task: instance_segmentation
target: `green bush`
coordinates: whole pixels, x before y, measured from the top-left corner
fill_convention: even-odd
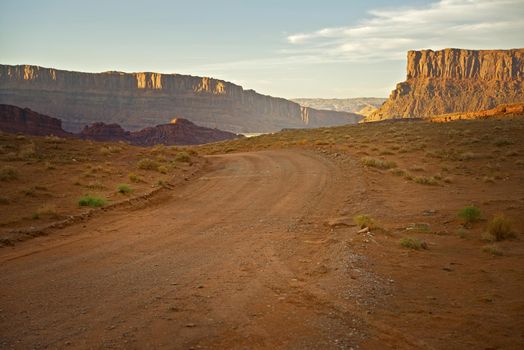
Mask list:
[[[358,227],[362,229],[367,227],[367,228],[371,229],[376,228],[376,225],[374,221],[370,216],[361,214],[362,215],[357,215],[353,217],[354,222],[356,223]]]
[[[0,169],[0,181],[8,181],[13,180],[18,178],[18,173],[16,169],[10,166],[5,166],[1,168]]]
[[[131,187],[127,184],[119,184],[117,187],[117,191],[122,194],[128,194],[132,192],[133,191]]]
[[[466,224],[469,224],[478,221],[481,217],[481,213],[480,209],[472,205],[463,208],[459,211],[458,216],[460,218],[464,220]]]
[[[82,197],[81,197],[78,202],[79,207],[80,206],[87,206],[95,208],[104,206],[107,203],[105,199],[98,197],[87,195]]]
[[[514,237],[514,233],[512,232],[512,228],[511,221],[502,214],[496,214],[488,225],[488,233],[495,238],[495,240],[499,241],[510,238]]]

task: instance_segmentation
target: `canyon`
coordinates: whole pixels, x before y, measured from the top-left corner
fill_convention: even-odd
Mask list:
[[[84,127],[80,133],[75,134],[64,130],[60,119],[55,118],[35,112],[27,108],[23,109],[15,106],[0,104],[0,131],[11,133],[19,133],[38,136],[53,136],[84,139],[98,141],[121,141],[140,146],[153,146],[158,144],[169,145],[194,145],[239,138],[240,136],[230,132],[198,126],[191,122],[180,118],[174,119],[169,123],[146,128],[138,131],[127,131],[117,124],[109,124],[98,122]]]
[[[263,95],[226,81],[204,77],[175,74],[164,74],[148,72],[134,73],[126,73],[113,71],[101,73],[85,73],[61,70],[29,65],[0,65],[0,103],[30,108],[41,113],[55,116],[61,119],[66,130],[74,132],[80,131],[85,125],[97,122],[116,123],[129,130],[138,130],[143,128],[166,123],[175,118],[183,118],[201,126],[219,129],[237,133],[278,131],[284,128],[310,128],[358,123],[363,117],[357,114],[344,112],[319,110],[302,106],[289,100]]]
[[[389,98],[379,109],[368,116],[365,120],[372,121],[395,118],[410,118],[417,117],[428,118],[438,115],[462,112],[474,112],[492,109],[499,105],[524,102],[524,49],[496,50],[481,50],[445,49],[438,51],[427,50],[417,51],[409,51],[407,55],[407,80],[396,85]]]
[[[387,100],[386,98],[366,97],[360,97],[356,98],[296,98],[291,100],[305,107],[323,110],[330,110],[354,113],[367,116],[377,109]]]

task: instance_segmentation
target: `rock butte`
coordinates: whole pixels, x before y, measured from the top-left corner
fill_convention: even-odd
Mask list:
[[[232,139],[241,137],[236,134],[216,129],[207,128],[198,126],[191,122],[180,118],[175,119],[168,124],[159,125],[132,132],[124,130],[119,124],[107,124],[100,122],[95,123],[89,126],[85,126],[81,132],[77,134],[67,132],[62,129],[61,120],[37,113],[27,108],[23,109],[15,106],[0,104],[0,130],[6,132],[42,136],[52,135],[63,137],[78,138],[99,141],[121,141],[140,146],[151,146],[159,144],[170,145],[193,145]]]
[[[372,121],[394,118],[417,117],[429,118],[433,116],[449,113],[466,112],[473,112],[491,109],[499,105],[524,102],[524,49],[498,50],[479,50],[446,49],[438,51],[427,50],[419,51],[409,51],[407,55],[407,80],[397,85],[386,102],[366,119]]]
[[[203,126],[236,132],[271,132],[286,128],[298,128],[328,126],[356,123],[363,117],[353,113],[320,110],[302,107],[298,104],[287,100],[259,94],[252,90],[245,90],[240,86],[216,79],[175,74],[106,72],[102,73],[85,73],[59,70],[27,65],[0,65],[0,103],[30,108],[41,113],[55,116],[62,119],[65,129],[78,132],[84,125],[96,122],[117,123],[130,130],[135,130],[154,125],[167,123],[176,115]]]

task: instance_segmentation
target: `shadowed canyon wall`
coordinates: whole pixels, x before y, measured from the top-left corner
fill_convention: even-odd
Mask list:
[[[341,112],[321,111],[310,108],[302,108],[296,103],[283,99],[259,94],[252,90],[245,90],[240,86],[227,82],[210,78],[175,74],[106,72],[102,73],[84,73],[59,70],[27,65],[10,66],[0,64],[0,103],[27,107],[39,112],[59,117],[67,130],[78,131],[85,125],[100,121],[108,123],[118,123],[127,129],[134,130],[167,122],[176,117],[184,118],[203,126],[236,132],[266,132],[277,131],[283,128],[297,128],[339,125],[359,122],[362,117],[356,114]]]
[[[375,112],[369,116],[367,120],[376,120],[407,117],[421,117],[426,118],[446,113],[467,112],[477,111],[490,109],[502,104],[524,102],[524,49],[500,50],[479,50],[446,49],[438,51],[427,50],[419,51],[409,51],[407,57],[407,80],[397,85],[386,102]]]

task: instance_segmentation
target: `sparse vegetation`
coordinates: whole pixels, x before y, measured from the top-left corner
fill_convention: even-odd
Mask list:
[[[482,251],[486,253],[488,253],[495,256],[502,256],[503,254],[502,250],[497,246],[494,244],[489,244],[491,245],[486,245],[482,247]]]
[[[117,192],[123,194],[128,194],[132,192],[133,191],[131,187],[127,184],[119,184],[117,187]]]
[[[464,220],[465,224],[470,224],[480,220],[482,214],[480,209],[472,205],[462,208],[459,212],[457,216],[463,220]]]
[[[58,215],[57,210],[55,205],[50,204],[46,204],[39,209],[32,215],[37,217],[38,218],[47,217],[53,219],[59,218],[58,217]]]
[[[426,185],[437,185],[438,183],[438,181],[433,177],[417,176],[412,180],[416,183]]]
[[[426,223],[413,223],[407,226],[406,229],[406,231],[417,232],[425,233],[429,233],[430,231],[430,225]]]
[[[141,159],[137,164],[137,166],[139,169],[146,170],[158,171],[159,163],[155,160],[148,158],[143,158],[145,159]]]
[[[138,183],[143,182],[143,179],[138,175],[134,173],[130,173],[129,172],[128,177],[131,182]]]
[[[493,236],[496,241],[499,241],[514,237],[514,232],[513,234],[512,228],[511,221],[502,214],[496,214],[490,222],[488,226],[488,233]]]
[[[361,159],[361,163],[365,166],[370,167],[381,169],[389,169],[394,168],[398,165],[395,162],[391,161],[387,161],[369,157],[365,157]]]
[[[365,228],[374,229],[372,228],[377,228],[377,226],[374,219],[372,218],[368,215],[360,214],[362,215],[357,215],[353,217],[354,222],[356,223],[358,227],[362,229]]]
[[[460,227],[456,232],[457,236],[463,239],[466,238],[467,231],[464,227]]]
[[[409,237],[405,237],[400,240],[400,244],[402,247],[415,250],[428,249],[427,243],[424,241],[419,240],[418,238]]]
[[[100,197],[93,196],[89,195],[85,195],[78,200],[78,205],[81,206],[87,206],[95,208],[104,206],[107,202],[106,200]]]
[[[188,163],[191,162],[191,158],[189,154],[187,152],[183,151],[182,152],[178,152],[174,158],[175,161],[178,162],[184,162]]]
[[[13,167],[9,166],[5,166],[1,168],[0,169],[0,181],[9,181],[17,179],[19,175],[17,170]]]

